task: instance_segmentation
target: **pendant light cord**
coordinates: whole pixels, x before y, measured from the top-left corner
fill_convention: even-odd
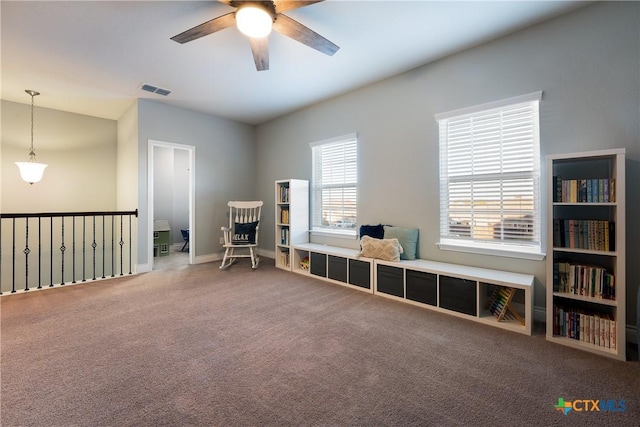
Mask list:
[[[34,100],[35,94],[31,93],[31,143],[31,147],[30,156],[31,156],[35,157],[34,148],[33,149],[34,131]]]
[[[35,96],[40,95],[40,93],[36,91],[32,90],[25,90],[26,94],[27,92],[31,97],[31,141],[30,154],[29,152],[31,162],[35,161],[34,142],[34,100]]]

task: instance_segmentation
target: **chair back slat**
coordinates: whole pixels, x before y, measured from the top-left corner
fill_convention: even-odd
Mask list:
[[[230,209],[229,222],[229,226],[233,227],[234,223],[247,223],[259,221],[261,216],[261,209],[263,205],[263,201],[229,201],[228,205]]]

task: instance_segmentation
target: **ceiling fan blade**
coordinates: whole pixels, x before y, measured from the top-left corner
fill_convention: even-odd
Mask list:
[[[290,18],[285,15],[279,14],[273,24],[273,29],[295,40],[321,52],[330,56],[339,50],[339,47],[330,41],[298,22]]]
[[[213,19],[183,32],[170,39],[182,44],[202,37],[227,28],[235,25],[235,13],[232,12]]]
[[[268,41],[268,37],[264,37],[262,38],[250,38],[250,43],[253,56],[257,71],[269,70],[269,56]]]
[[[275,9],[276,13],[281,13],[286,11],[295,9],[299,8],[324,1],[325,0],[295,0],[297,1],[289,0],[274,0]]]

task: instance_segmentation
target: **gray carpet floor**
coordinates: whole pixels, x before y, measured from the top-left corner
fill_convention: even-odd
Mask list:
[[[1,382],[0,419],[2,426],[491,426],[640,425],[640,367],[637,362],[621,362],[547,342],[542,332],[529,337],[277,269],[266,259],[255,272],[245,260],[222,272],[216,263],[184,266],[110,280],[0,298]],[[554,407],[560,397],[566,400],[625,400],[625,412],[559,412]]]

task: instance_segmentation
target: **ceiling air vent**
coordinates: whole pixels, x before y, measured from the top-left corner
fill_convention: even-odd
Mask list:
[[[166,89],[160,88],[152,85],[146,84],[141,84],[140,89],[148,92],[155,93],[164,96],[170,95],[171,91]]]

